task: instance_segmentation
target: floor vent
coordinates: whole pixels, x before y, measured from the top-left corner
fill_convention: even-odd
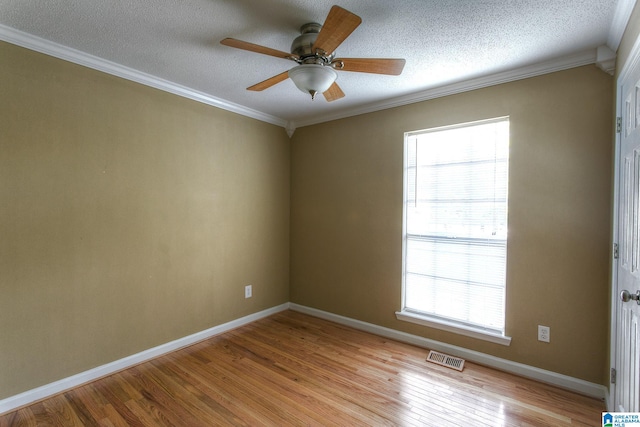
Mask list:
[[[464,367],[465,360],[461,358],[451,356],[441,353],[434,351],[430,351],[428,355],[426,360],[433,363],[460,371],[462,371]]]

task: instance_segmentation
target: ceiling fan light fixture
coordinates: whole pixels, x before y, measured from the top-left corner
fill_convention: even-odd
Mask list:
[[[323,93],[334,83],[337,78],[337,74],[332,68],[318,64],[302,64],[288,71],[288,75],[293,81],[297,88],[303,92],[311,94],[312,98],[313,99],[317,93]]]

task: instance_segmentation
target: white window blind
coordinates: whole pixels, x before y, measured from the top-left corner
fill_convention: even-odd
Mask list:
[[[504,333],[505,279],[506,273],[509,124],[508,117],[487,121],[406,134],[405,171],[404,310],[495,333]]]

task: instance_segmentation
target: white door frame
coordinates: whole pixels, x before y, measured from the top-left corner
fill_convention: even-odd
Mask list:
[[[617,328],[617,314],[619,303],[619,296],[617,293],[617,277],[618,259],[613,259],[611,265],[611,320],[610,353],[610,369],[616,368],[617,346],[616,338]],[[613,217],[612,226],[612,243],[618,244],[619,216],[620,157],[621,132],[615,132],[614,167],[614,177],[613,206],[612,213]],[[616,112],[615,116],[619,118],[623,116],[622,103],[622,85],[630,72],[636,67],[640,66],[640,37],[637,38],[627,60],[623,65],[616,81],[616,95],[615,104]],[[615,394],[616,388],[609,382],[609,393],[607,405],[607,411],[616,411],[618,402]]]
[[[617,278],[618,260],[612,256],[611,269],[611,296],[610,301],[611,305],[610,334],[610,372],[616,368],[617,354],[617,318],[618,312]],[[620,133],[615,131],[614,165],[613,169],[614,177],[614,182],[612,218],[612,241],[613,245],[618,245],[619,186],[620,156]],[[608,401],[606,405],[608,411],[614,411],[617,406],[616,389],[615,385],[610,382],[611,378],[609,378],[608,388],[609,392]],[[619,103],[621,96],[621,85],[618,83],[623,80],[619,77],[616,83],[616,118],[621,117],[621,111]],[[613,255],[613,247],[611,253]]]

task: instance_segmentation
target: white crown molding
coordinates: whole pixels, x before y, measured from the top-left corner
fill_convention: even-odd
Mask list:
[[[96,70],[132,81],[215,107],[279,126],[284,127],[288,124],[286,120],[251,109],[210,95],[119,64],[89,54],[15,29],[4,25],[0,24],[0,40],[32,50]]]
[[[217,326],[173,341],[86,371],[37,388],[0,400],[0,415],[14,410],[82,385],[160,356],[177,350],[220,334],[288,309],[290,303],[285,303]]]
[[[500,358],[490,355],[403,332],[331,313],[290,302],[289,308],[293,310],[378,335],[424,348],[443,352],[466,359],[473,362],[556,386],[582,394],[604,400],[608,395],[608,391],[605,386],[546,370]]]
[[[268,123],[283,127],[291,138],[296,128],[416,103],[518,80],[585,65],[596,63],[596,53],[595,49],[536,64],[438,87],[392,99],[298,121],[290,121],[233,103],[210,95],[157,77],[50,41],[0,24],[0,40],[119,77],[196,101]],[[636,0],[619,0],[623,3],[631,3],[631,9]],[[619,8],[615,9],[617,17]]]
[[[286,126],[285,128],[286,132],[290,139],[292,137],[296,129],[295,124],[294,122],[290,121],[288,121]]]
[[[610,49],[606,44],[597,48],[597,52],[596,65],[605,72],[613,76],[615,72],[616,58],[617,56],[615,52]]]
[[[456,94],[519,80],[586,65],[596,63],[596,48],[588,51],[578,53],[551,60],[511,70],[437,87],[420,92],[367,105],[344,111],[329,114],[295,122],[296,128],[378,111],[407,105]]]
[[[623,36],[636,3],[636,0],[618,0],[615,9],[607,41],[607,46],[616,53]]]
[[[620,72],[617,78],[618,85],[630,76],[628,75],[639,66],[640,60],[640,36],[635,41],[630,51],[626,61],[620,68]],[[617,115],[620,116],[620,112],[618,110]],[[619,103],[616,107],[620,107]],[[620,101],[618,98],[618,104]],[[617,94],[620,96],[620,93]]]

